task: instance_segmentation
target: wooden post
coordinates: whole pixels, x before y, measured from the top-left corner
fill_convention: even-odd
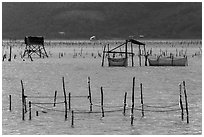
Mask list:
[[[126,102],[127,92],[125,92],[124,99],[124,105],[123,114],[125,117],[126,105],[127,105]]]
[[[31,56],[32,52],[29,51],[28,56],[28,58],[29,56],[32,62],[33,60]],[[31,46],[29,44],[29,49],[31,49]]]
[[[65,108],[65,120],[67,120],[67,104],[66,93],[65,88],[64,77],[62,77],[63,85],[64,98]]]
[[[39,55],[41,59],[41,53],[42,55],[41,51],[41,48],[40,47],[42,46],[38,45],[38,49],[40,54]]]
[[[143,44],[144,48],[145,56],[144,54],[145,60],[145,66],[147,66],[147,56],[148,56],[146,51],[145,44],[144,46]]]
[[[71,95],[70,91],[68,95],[69,99],[69,112],[71,109]]]
[[[144,50],[146,56],[147,51],[146,53],[146,48],[144,44],[143,47],[144,45]]]
[[[110,57],[109,52],[110,48],[108,43],[108,59]]]
[[[9,111],[11,111],[11,95],[9,95]]]
[[[88,97],[90,102],[90,112],[92,112],[92,104],[93,106],[92,102],[91,93],[90,81],[90,77],[88,77],[88,85],[89,93]]]
[[[31,102],[29,100],[29,120],[31,120]]]
[[[125,58],[127,59],[128,58],[127,49],[127,43],[128,43],[126,39],[125,48]]]
[[[185,81],[183,81],[184,91],[185,98],[186,108],[187,119],[187,123],[189,123],[189,116],[188,107],[187,96],[185,84]]]
[[[147,66],[148,54],[144,55],[145,59],[145,66]]]
[[[134,93],[135,81],[135,77],[133,77],[133,81],[132,94],[132,102],[131,115],[131,125],[133,125],[134,118],[133,113],[134,115]]]
[[[74,125],[74,111],[72,109],[72,117],[71,126],[73,129]]]
[[[54,100],[54,106],[53,104],[54,108],[56,105],[56,101],[57,91],[55,91]]]
[[[104,65],[105,52],[106,45],[104,45],[103,53],[102,64],[102,68]]]
[[[182,93],[181,95],[182,86],[183,85],[179,84],[180,97],[180,101],[181,113],[181,118],[183,122],[184,116],[183,108],[182,99]]]
[[[37,110],[36,112],[36,116],[40,115],[39,114]]]
[[[132,57],[132,66],[133,68],[134,64],[133,58],[134,60],[133,48],[132,41],[131,43],[131,51],[132,55],[131,53]]]
[[[139,56],[138,54],[139,58],[139,64],[141,67],[141,53],[140,44],[139,46]]]
[[[26,100],[26,96],[24,96],[24,105],[25,113],[27,113],[27,109]]]
[[[24,90],[23,81],[21,79],[22,92],[22,120],[25,120],[25,116],[24,107],[24,100],[25,102],[24,95]]]
[[[143,97],[142,87],[142,83],[140,83],[141,95],[141,103],[142,107],[141,105],[142,109],[142,117],[144,117],[144,110]]]
[[[102,117],[104,117],[104,113],[103,102],[103,88],[101,86],[101,107],[102,113]]]
[[[10,46],[10,52],[8,61],[11,61],[12,50],[12,46]]]
[[[3,55],[3,60],[2,60],[3,62],[5,58],[6,60],[6,54]]]

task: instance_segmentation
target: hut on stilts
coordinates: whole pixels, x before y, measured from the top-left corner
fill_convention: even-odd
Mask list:
[[[27,53],[28,56],[31,60],[32,62],[33,60],[31,55],[35,53],[37,55],[41,58],[41,57],[45,58],[43,57],[48,57],[47,53],[44,46],[44,37],[40,36],[34,36],[36,37],[30,36],[26,36],[24,40],[25,40],[25,42],[26,46],[22,57],[24,58]]]
[[[113,67],[127,67],[128,65],[128,57],[131,57],[131,62],[132,68],[134,65],[134,58],[135,52],[134,54],[133,44],[139,45],[138,46],[139,50],[138,54],[139,60],[139,64],[141,67],[141,55],[142,57],[141,50],[141,46],[143,46],[145,59],[145,66],[147,66],[147,56],[146,51],[145,44],[136,40],[132,39],[128,39],[130,40],[126,40],[125,42],[118,46],[111,49],[110,50],[109,44],[104,46],[103,52],[102,65],[103,68],[104,64],[105,56],[108,56],[108,66]],[[120,56],[121,57],[116,57],[116,54],[119,54]],[[120,51],[116,51],[119,49],[120,49]],[[107,51],[106,49],[107,46]],[[121,50],[123,49],[124,51]],[[131,51],[128,51],[129,50]]]

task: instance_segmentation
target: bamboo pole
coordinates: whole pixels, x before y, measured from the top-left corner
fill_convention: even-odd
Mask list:
[[[103,87],[101,87],[101,107],[102,113],[102,117],[104,117],[104,113],[103,102]]]
[[[74,125],[74,111],[72,109],[72,117],[71,126],[73,129]]]
[[[11,111],[11,95],[9,95],[9,111]]]
[[[65,108],[65,120],[67,120],[67,104],[66,93],[65,88],[64,77],[62,77],[63,85],[64,98]]]
[[[56,105],[56,101],[57,91],[55,91],[54,100],[54,106],[53,104],[54,108]]]
[[[26,103],[27,105],[26,101],[26,97],[28,96],[24,96],[24,105],[25,113],[27,113],[27,106]]]
[[[91,92],[90,81],[90,77],[88,77],[88,85],[89,93],[88,97],[90,102],[90,112],[92,112],[92,104],[93,106],[92,101]]]
[[[104,53],[117,53],[126,54],[126,52],[113,51],[108,51]],[[134,56],[134,53],[128,52],[127,53],[127,54],[131,54],[132,55],[133,54]]]
[[[189,117],[188,104],[187,97],[186,88],[185,81],[183,81],[184,93],[185,97],[186,109],[187,119],[187,123],[189,123]]]
[[[37,110],[36,112],[36,116],[39,116],[39,114]]]
[[[145,59],[145,66],[147,66],[148,54],[144,55]]]
[[[11,58],[12,52],[12,46],[10,46],[10,50],[9,57],[8,61],[12,61],[11,60],[12,56]]]
[[[148,56],[146,51],[145,44],[144,46],[143,44],[144,48],[145,56],[144,54],[145,60],[145,66],[147,66],[147,58]]]
[[[110,50],[111,51],[112,51],[124,45],[125,43],[126,45],[126,42]]]
[[[69,99],[69,112],[71,109],[71,95],[70,91],[68,95]]]
[[[131,55],[132,59],[132,68],[134,65],[134,60],[133,62],[134,56],[134,54]],[[133,46],[131,41],[131,53],[133,53]]]
[[[140,83],[141,95],[141,103],[142,107],[141,105],[142,109],[142,117],[144,117],[144,110],[143,97],[142,84],[143,83]]]
[[[21,79],[22,92],[22,120],[25,120],[25,116],[24,107],[24,100],[25,102],[24,95],[24,90],[23,81]]]
[[[32,52],[29,51],[28,53],[28,57],[30,57],[31,61],[33,61],[32,56],[31,57]],[[31,49],[31,46],[29,44],[29,49]]]
[[[104,45],[103,54],[102,63],[101,67],[102,66],[103,68],[104,64],[105,52],[106,45]]]
[[[146,48],[144,44],[143,47],[144,45],[144,50],[146,56],[147,51],[146,53]]]
[[[180,101],[181,113],[181,118],[183,122],[184,116],[183,108],[182,99],[182,93],[181,95],[182,86],[183,85],[179,84],[180,97]]]
[[[139,56],[138,54],[139,58],[139,64],[141,67],[141,53],[140,44],[139,46]]]
[[[108,45],[108,51],[110,50],[109,43]],[[108,53],[108,59],[110,57],[109,52]]]
[[[5,58],[6,60],[6,54],[3,55],[3,60],[2,60],[3,62]]]
[[[29,101],[29,120],[31,120],[31,101]]]
[[[41,53],[42,55],[41,51],[41,48],[40,47],[42,46],[38,45],[38,50],[40,54],[39,55],[41,59]]]
[[[133,77],[133,81],[132,94],[132,102],[131,115],[131,125],[133,125],[134,118],[133,114],[134,116],[134,95],[135,81],[135,77]]]
[[[125,58],[127,59],[128,58],[127,49],[127,41],[126,39],[125,48]]]
[[[127,106],[126,102],[127,92],[125,92],[124,99],[124,105],[123,114],[125,117],[126,108],[126,104]]]

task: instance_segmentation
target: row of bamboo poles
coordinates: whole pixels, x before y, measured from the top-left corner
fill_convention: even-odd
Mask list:
[[[181,112],[181,119],[183,122],[184,118],[184,108],[186,111],[186,119],[188,124],[189,122],[189,113],[188,106],[186,84],[184,80],[183,82],[179,84],[179,104]],[[64,100],[63,102],[59,102],[65,105],[64,106],[64,116],[66,121],[68,117],[68,112],[72,113],[71,114],[71,127],[74,127],[74,110],[72,110],[71,105],[71,95],[70,91],[67,97],[65,86],[64,77],[62,77],[63,96],[60,96],[65,99]],[[32,103],[30,100],[28,103],[28,107],[29,109],[27,111],[27,102],[26,104],[27,98],[36,98],[34,97],[25,95],[25,91],[22,79],[21,81],[22,93],[22,119],[24,122],[25,118],[25,113],[29,112],[29,120],[33,119],[32,118],[32,113],[31,107],[32,109],[32,104],[44,104],[42,103]],[[134,109],[139,110],[135,108],[135,77],[133,77],[132,84],[131,106],[130,110],[131,110],[130,118],[130,122],[133,127],[134,119]],[[92,96],[91,91],[90,77],[88,77],[88,96],[90,108],[88,113],[94,113],[93,108]],[[140,96],[141,110],[141,116],[143,117],[145,116],[145,112],[144,105],[145,107],[143,96],[143,85],[144,84],[140,83]],[[104,104],[104,96],[103,87],[100,88],[101,94],[101,99],[100,103],[101,111],[101,116],[102,118],[105,117]],[[127,93],[126,91],[124,95],[123,106],[123,113],[124,117],[126,115],[127,105]],[[57,96],[57,91],[55,91],[54,98],[54,103],[50,103],[48,104],[53,104],[55,108]],[[11,104],[12,106],[11,99],[11,95],[9,95],[9,108],[10,112],[12,109]],[[185,107],[183,104],[183,97],[181,96],[184,94],[185,102]],[[36,111],[36,116],[39,116],[38,111]],[[183,94],[182,93],[182,88],[183,90]]]
[[[87,45],[92,45],[93,43],[93,51],[95,47],[95,44],[100,46],[105,44],[100,42],[94,43],[80,41],[72,42],[66,41],[68,42],[62,42],[58,41],[58,43],[53,42],[53,44],[50,40],[49,42],[45,42],[45,46],[46,45],[49,47],[61,47],[62,44],[64,46],[69,45],[73,45],[77,44],[78,45],[80,49],[79,56],[82,56],[82,53],[85,47],[85,45],[87,49]],[[22,49],[22,46],[24,49],[24,44],[21,42],[17,40],[18,41],[13,41],[3,42],[3,50],[2,55],[2,59],[4,62],[7,57],[9,62],[10,61],[12,60],[12,48],[15,47],[19,47],[19,49]],[[202,47],[202,41],[179,41],[175,43],[174,44],[176,45],[180,45],[185,44],[183,45],[190,44],[200,44]],[[185,46],[182,46],[182,50],[179,51],[176,47],[176,51],[175,56],[178,56],[187,55],[187,47]],[[144,43],[152,45],[154,43],[154,44],[158,44],[160,43],[168,45],[174,45],[173,44],[173,43],[171,44],[171,41],[164,41],[156,42],[151,43],[151,41],[147,41]],[[194,53],[191,55],[192,57],[201,55],[202,53],[202,49],[199,45],[199,50]],[[160,55],[168,56],[167,55],[167,49],[166,51],[162,51],[160,48]],[[63,52],[59,52],[58,57],[60,58],[64,56],[66,54]],[[138,56],[147,54],[145,53],[142,51],[138,51]],[[9,53],[8,56],[6,52],[5,54],[4,51],[5,46],[8,50],[9,48]],[[13,59],[16,59],[18,54],[16,52],[13,56]],[[77,54],[74,48],[74,53],[73,58],[77,57]],[[115,44],[122,43],[120,42],[108,42],[114,45]],[[152,50],[151,48],[148,52],[148,54],[152,55]],[[97,54],[93,55],[95,53],[92,53],[92,55],[95,59],[97,56]],[[101,57],[102,53],[101,51],[101,54],[98,50],[98,56]],[[19,54],[22,59],[22,52],[21,50]],[[49,50],[49,56],[51,56],[53,55]],[[54,43],[54,45],[56,44],[58,46],[52,46]],[[157,46],[156,45],[152,46],[157,48]],[[183,48],[185,47],[185,52]],[[168,52],[171,54],[174,54],[170,52]],[[43,56],[42,56],[43,58],[45,57]],[[85,56],[82,57],[85,58]],[[174,47],[176,46],[171,46]]]

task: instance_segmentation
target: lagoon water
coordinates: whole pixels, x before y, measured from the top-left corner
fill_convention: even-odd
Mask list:
[[[188,63],[189,65],[185,67],[145,67],[144,62],[140,68],[138,64],[138,56],[134,57],[135,67],[107,67],[107,59],[105,59],[105,66],[101,68],[101,57],[97,55],[102,52],[102,46],[104,41],[94,43],[83,43],[69,44],[57,41],[48,43],[45,47],[50,57],[44,59],[34,58],[33,62],[26,58],[24,62],[19,56],[19,52],[24,50],[23,44],[15,43],[13,50],[17,57],[15,60],[2,62],[2,134],[5,135],[63,135],[72,134],[77,135],[100,134],[133,135],[189,135],[202,134],[202,59],[201,55],[191,57],[200,51],[199,47],[202,47],[202,43],[195,41],[188,40],[176,41],[164,41],[153,40],[147,42],[147,50],[153,49],[153,53],[159,53],[160,49],[166,51],[175,53],[176,49],[186,51],[187,49]],[[25,121],[22,121],[21,94],[21,85],[20,81],[23,80],[26,95],[28,100],[34,103],[45,102],[53,103],[54,91],[58,91],[57,96],[63,96],[62,81],[63,76],[65,80],[66,93],[71,92],[71,109],[75,111],[74,128],[71,125],[71,113],[68,113],[68,118],[65,122],[64,113],[64,103],[58,104],[54,108],[52,104],[43,105],[41,104],[32,105],[32,120],[28,120],[28,113],[25,114]],[[186,85],[189,107],[189,117],[190,123],[186,124],[186,111],[184,111],[184,121],[181,120],[181,112],[179,104],[179,85],[182,81],[186,81]],[[130,110],[131,104],[132,82],[132,77],[136,77],[135,95],[134,125],[130,126]],[[98,113],[83,113],[89,111],[88,89],[87,78],[91,77],[91,87],[93,106],[93,111]],[[141,118],[140,91],[140,83],[143,83],[143,89],[145,116]],[[100,87],[103,86],[104,96],[104,103],[105,117],[101,118],[100,97]],[[127,92],[127,109],[125,117],[122,113],[123,111],[123,101],[125,92]],[[4,42],[3,52],[8,54],[9,50],[7,46],[11,43]],[[12,112],[9,111],[9,95],[12,95]],[[47,96],[52,98],[32,98],[32,96],[38,97]],[[64,102],[63,98],[57,98],[57,102]],[[59,58],[59,53],[64,53],[63,57]],[[113,47],[124,41],[120,41],[112,46]],[[134,50],[137,54],[137,45]],[[183,105],[185,103],[183,94]],[[40,112],[38,117],[36,111]],[[78,55],[82,52],[82,56]],[[132,61],[129,61],[130,66]]]

